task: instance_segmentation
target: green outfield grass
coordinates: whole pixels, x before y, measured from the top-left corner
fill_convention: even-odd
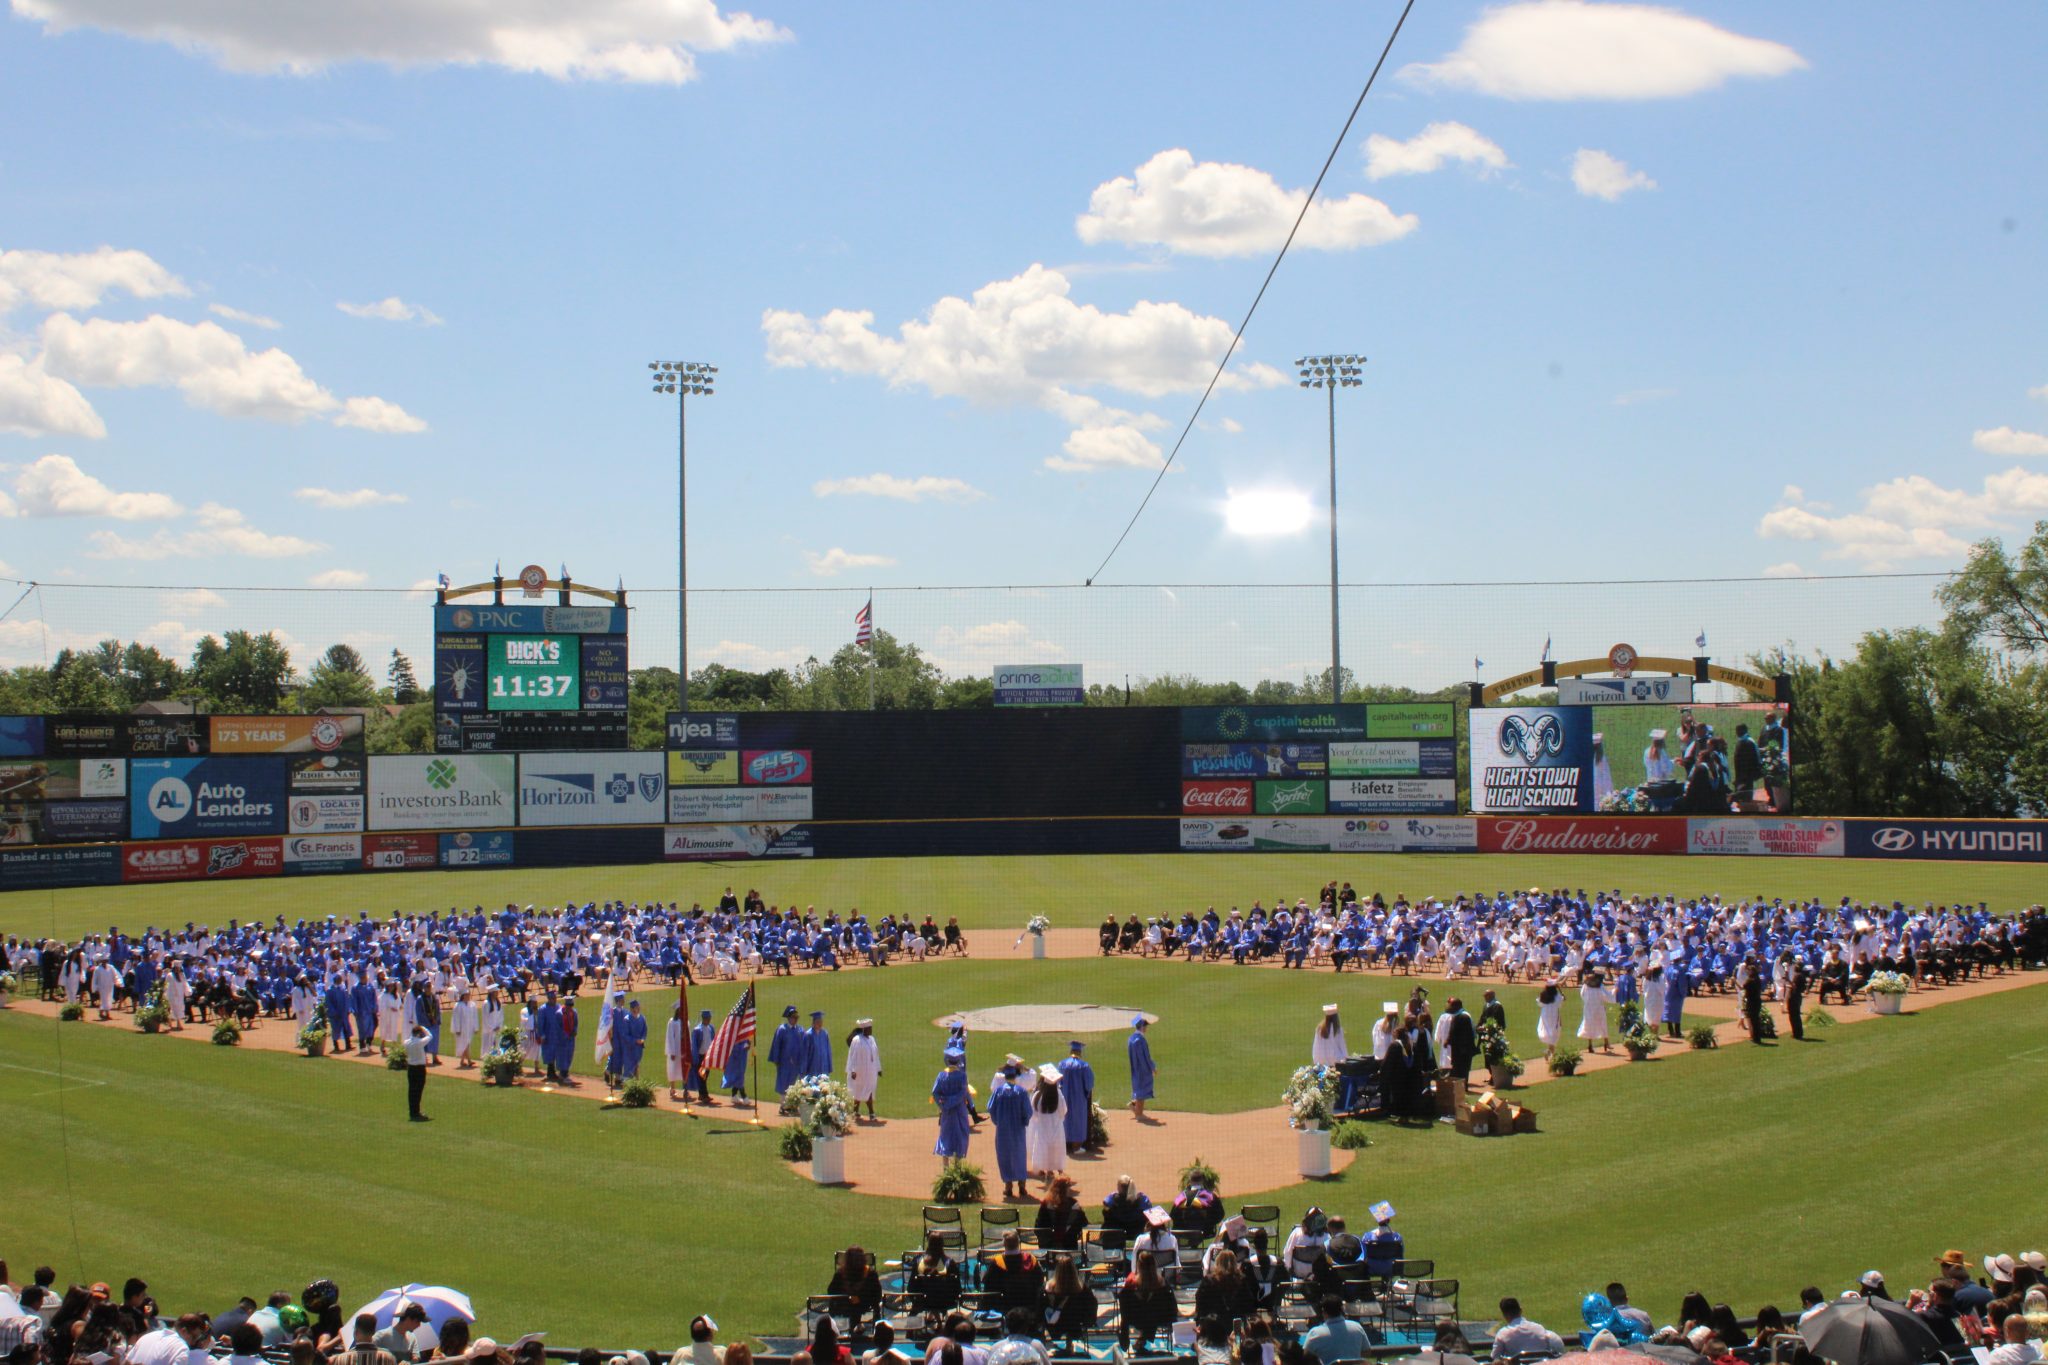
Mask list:
[[[1046,913],[1058,926],[1094,926],[1106,913],[1150,915],[1308,896],[1329,880],[1349,880],[1363,892],[1446,895],[1521,886],[1622,889],[1632,892],[1840,898],[1977,903],[2008,913],[2042,899],[2040,871],[2029,865],[1597,855],[1329,855],[1281,853],[779,861],[713,866],[676,864],[557,869],[400,873],[0,893],[0,933],[71,938],[117,926],[134,932],[150,925],[306,918],[522,905],[619,898],[713,904],[725,887],[756,888],[773,904],[958,918],[965,927],[1001,934],[1004,948],[1032,914]]]
[[[474,1293],[486,1332],[549,1331],[555,1344],[674,1346],[690,1314],[708,1310],[732,1331],[784,1331],[803,1293],[823,1288],[833,1249],[854,1240],[893,1254],[915,1241],[918,1204],[813,1187],[776,1161],[772,1139],[721,1123],[481,1087],[438,1072],[428,1090],[429,1126],[402,1122],[402,1077],[377,1069],[68,1025],[14,1011],[0,1015],[0,1163],[11,1175],[0,1248],[14,1266],[51,1262],[67,1280],[145,1275],[163,1303],[222,1309],[234,1299],[333,1275],[351,1303],[404,1280],[453,1283]],[[1398,1205],[1411,1250],[1460,1280],[1467,1314],[1485,1317],[1498,1294],[1518,1292],[1536,1316],[1568,1331],[1581,1293],[1619,1277],[1661,1322],[1694,1287],[1747,1313],[1764,1301],[1789,1306],[1807,1282],[1832,1292],[1874,1265],[1901,1287],[1921,1281],[1940,1248],[2015,1249],[2040,1242],[2040,1213],[2024,1172],[2039,1139],[2048,989],[2039,987],[1829,1031],[1818,1042],[1670,1057],[1532,1089],[1543,1132],[1480,1142],[1448,1129],[1374,1126],[1375,1144],[1339,1179],[1275,1192],[1289,1219],[1310,1201],[1356,1215],[1381,1197]],[[1331,980],[1146,962],[1051,962],[893,969],[798,981],[798,998],[823,1002],[840,1030],[856,1003],[883,1023],[888,1113],[917,1112],[938,1032],[918,1023],[960,1003],[1100,997],[1156,1010],[1165,1103],[1233,1110],[1270,1105]],[[983,1035],[971,1054],[977,1076],[1005,1039]],[[1517,1034],[1527,1033],[1527,1001],[1510,992]],[[1334,992],[1347,1002],[1379,990],[1347,982]],[[1104,1086],[1122,1079],[1112,1055]]]

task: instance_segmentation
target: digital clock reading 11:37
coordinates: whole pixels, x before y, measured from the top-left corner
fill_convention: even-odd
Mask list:
[[[486,694],[488,710],[565,711],[578,709],[580,693],[580,640],[572,635],[503,635],[487,636]]]

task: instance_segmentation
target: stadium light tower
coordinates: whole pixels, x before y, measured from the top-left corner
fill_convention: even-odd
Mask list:
[[[653,392],[658,395],[675,395],[678,399],[678,579],[679,585],[678,710],[689,711],[687,652],[687,604],[686,471],[687,467],[686,422],[687,399],[691,396],[712,397],[717,367],[702,362],[647,362]]]
[[[1331,686],[1333,704],[1341,702],[1341,653],[1340,649],[1335,420],[1335,397],[1338,389],[1362,386],[1362,370],[1367,358],[1359,354],[1307,356],[1297,360],[1300,388],[1326,390],[1328,406],[1330,507],[1329,512],[1330,548],[1330,618],[1332,659]]]

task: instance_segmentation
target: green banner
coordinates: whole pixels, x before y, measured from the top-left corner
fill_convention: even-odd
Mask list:
[[[1323,814],[1326,809],[1326,785],[1324,781],[1309,779],[1288,779],[1290,780],[1259,781],[1255,784],[1255,810],[1257,814],[1276,815],[1306,815]]]
[[[1454,737],[1454,707],[1451,702],[1435,703],[1376,703],[1367,708],[1366,734],[1368,739],[1410,739],[1428,737]]]

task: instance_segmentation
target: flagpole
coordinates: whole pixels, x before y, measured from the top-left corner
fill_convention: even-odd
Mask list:
[[[873,589],[870,585],[868,601],[869,621],[869,638],[866,647],[869,660],[868,679],[868,709],[871,713],[874,708],[875,673],[876,653],[873,636],[874,628],[872,614],[872,601]]]
[[[761,998],[756,990],[755,999],[755,1036],[750,1045],[750,1060],[753,1093],[750,1097],[751,1103],[749,1122],[755,1128],[761,1127],[760,1112],[761,1101],[759,1081],[760,1041]]]

